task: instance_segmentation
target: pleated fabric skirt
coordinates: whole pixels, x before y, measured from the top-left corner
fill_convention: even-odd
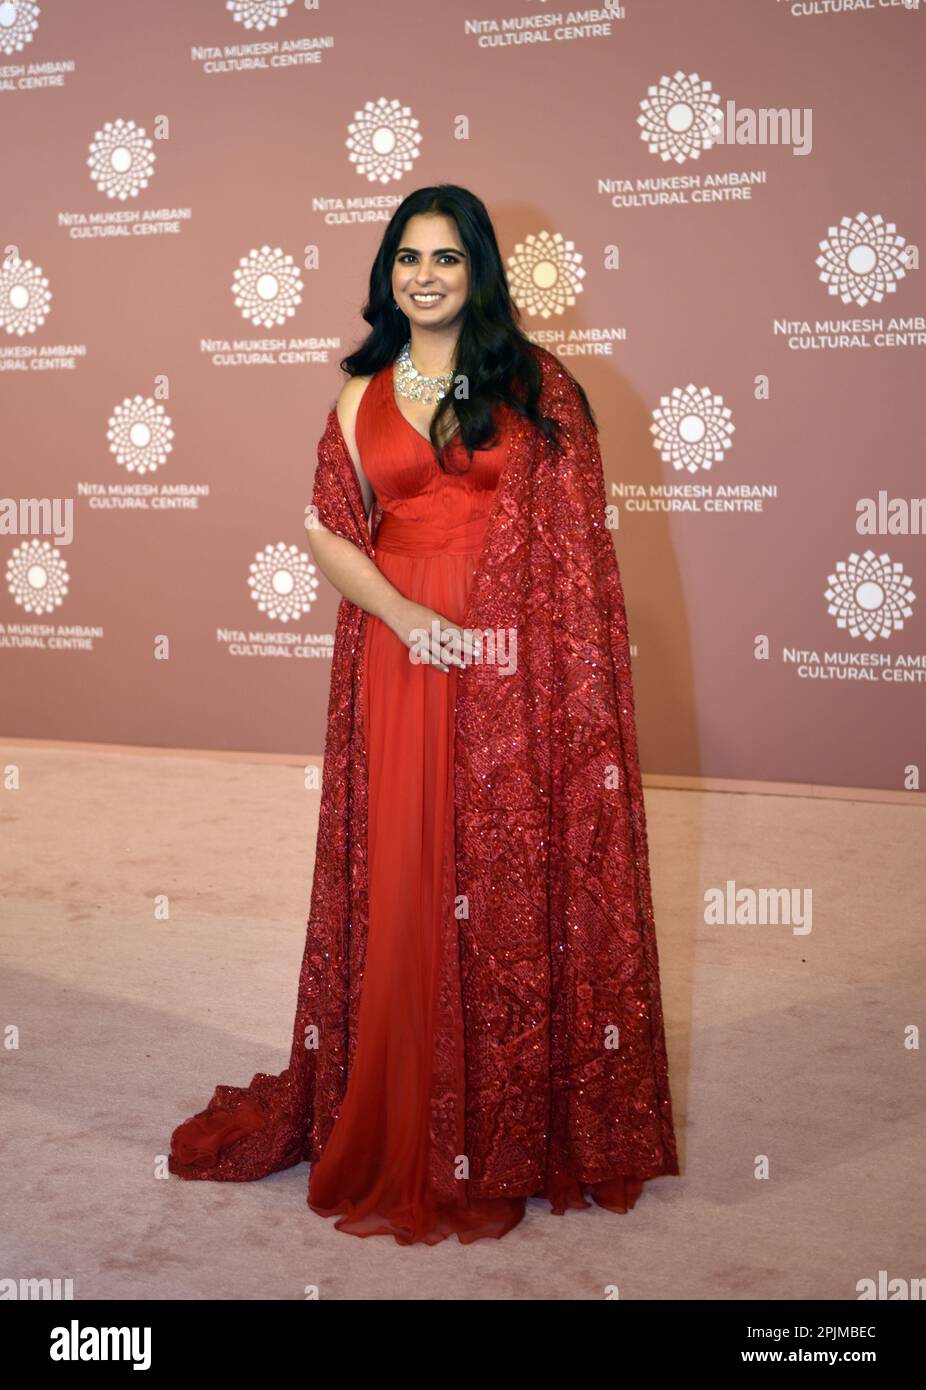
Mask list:
[[[439,971],[440,911],[446,819],[452,815],[453,729],[457,683],[467,673],[412,662],[406,645],[379,620],[367,615],[364,704],[369,776],[369,921],[356,1050],[345,1097],[325,1149],[310,1174],[309,1205],[322,1216],[338,1216],[337,1229],[358,1235],[391,1234],[402,1244],[439,1241],[456,1232],[462,1241],[504,1234],[523,1217],[525,1198],[469,1200],[462,1179],[458,1204],[439,1206],[428,1190],[428,1118],[433,1046],[432,1025]],[[448,552],[446,534],[388,515],[381,522],[376,544],[376,564],[401,594],[460,624],[478,560],[485,518],[470,527]]]

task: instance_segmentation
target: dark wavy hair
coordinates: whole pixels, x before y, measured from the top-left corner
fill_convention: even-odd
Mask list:
[[[370,273],[369,298],[361,313],[372,329],[358,349],[340,361],[341,368],[351,376],[371,376],[394,362],[410,335],[408,316],[395,307],[392,290],[392,272],[398,247],[402,244],[406,223],[415,215],[443,214],[454,221],[469,260],[470,290],[455,351],[453,367],[456,385],[462,379],[468,383],[468,394],[458,397],[453,386],[440,402],[431,422],[430,435],[439,466],[447,472],[438,444],[442,419],[452,407],[460,426],[460,437],[472,461],[473,449],[489,447],[496,442],[494,407],[503,403],[532,422],[548,440],[558,443],[558,421],[539,412],[542,372],[533,346],[519,327],[520,313],[510,296],[494,229],[484,203],[468,190],[450,183],[417,189],[401,202],[387,225]],[[576,387],[590,422],[597,427],[585,390],[566,367],[562,367]]]

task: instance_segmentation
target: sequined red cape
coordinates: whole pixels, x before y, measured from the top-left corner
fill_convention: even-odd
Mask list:
[[[599,441],[572,383],[554,356],[535,347],[543,374],[542,412],[563,424],[560,451],[518,416],[471,590],[465,627],[517,630],[517,673],[502,676],[496,666],[472,664],[459,674],[454,762],[456,855],[446,856],[441,977],[431,1102],[430,1182],[437,1196],[454,1200],[458,1155],[468,1155],[471,1197],[532,1196],[568,1179],[591,1183],[631,1174],[643,1179],[677,1172],[624,599],[606,511]],[[355,1046],[367,931],[367,768],[361,717],[365,611],[341,599],[333,656],[316,861],[289,1068],[277,1076],[258,1072],[248,1087],[218,1086],[208,1108],[175,1132],[168,1168],[180,1177],[245,1182],[321,1155],[343,1097]],[[368,528],[357,477],[333,408],[319,445],[313,496],[320,523],[372,556],[379,504]]]

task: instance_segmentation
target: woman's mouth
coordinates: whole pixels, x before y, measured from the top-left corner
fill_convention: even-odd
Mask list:
[[[414,303],[420,307],[426,308],[439,302],[444,296],[438,293],[412,293],[410,296]]]

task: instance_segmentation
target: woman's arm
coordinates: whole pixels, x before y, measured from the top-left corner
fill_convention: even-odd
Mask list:
[[[430,634],[432,621],[436,618],[444,625],[446,620],[434,611],[407,599],[385,577],[374,562],[351,542],[315,522],[307,525],[307,535],[313,559],[324,576],[347,600],[379,619],[409,648],[415,633],[423,629]],[[336,405],[338,420],[356,471],[366,512],[369,517],[375,498],[373,490],[363,471],[356,445],[355,424],[358,406],[369,378],[351,378],[342,389]],[[437,641],[431,644],[432,656],[431,662],[447,672],[448,666],[439,659],[441,645]]]
[[[403,609],[407,601],[385,577],[372,560],[351,542],[319,525],[307,529],[312,556],[322,574],[348,600],[384,622],[396,634],[404,619]]]

